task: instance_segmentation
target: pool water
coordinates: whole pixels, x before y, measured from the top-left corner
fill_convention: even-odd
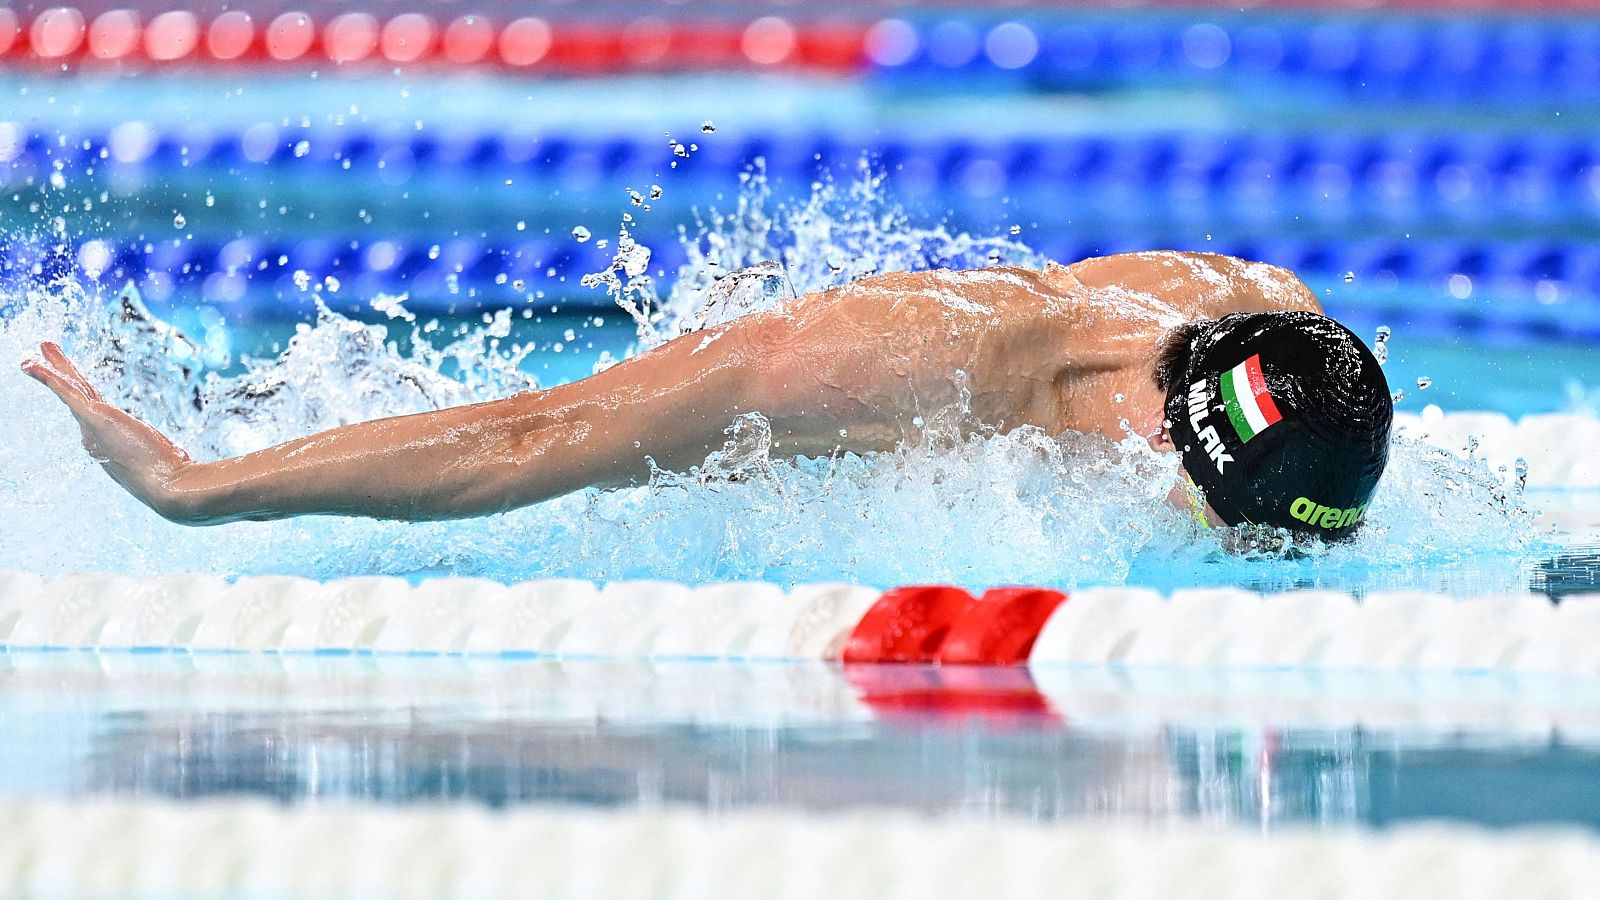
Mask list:
[[[864,35],[856,68],[548,73],[495,64],[181,63],[48,63],[0,50],[0,572],[75,573],[438,577],[807,584],[1099,587],[1444,593],[1427,615],[1470,622],[1482,594],[1585,611],[1600,584],[1600,479],[1520,473],[1512,456],[1581,463],[1600,407],[1600,144],[1600,31],[1586,14],[1094,10],[825,3]],[[0,801],[123,799],[140,808],[260,799],[313,813],[349,800],[395,815],[400,807],[688,809],[743,822],[765,813],[904,811],[959,820],[1116,823],[1271,835],[1303,825],[1335,834],[1440,819],[1458,825],[1600,827],[1600,684],[1593,675],[1486,668],[1233,668],[1124,663],[993,667],[341,652],[45,651],[0,647]],[[573,495],[485,520],[407,524],[321,517],[193,530],[161,521],[115,486],[84,453],[60,405],[16,370],[41,339],[61,339],[111,399],[155,423],[201,459],[236,454],[354,421],[455,405],[573,381],[703,321],[707,289],[734,270],[776,260],[796,294],[902,268],[1033,265],[1153,247],[1231,253],[1293,268],[1334,315],[1387,350],[1397,410],[1415,423],[1565,413],[1574,435],[1554,448],[1436,446],[1405,435],[1357,541],[1241,555],[1164,502],[1177,466],[1138,441],[962,429],[968,410],[944,409],[924,441],[889,453],[795,460],[774,454],[759,416],[729,423],[727,446],[687,473],[658,471],[643,488]],[[584,28],[745,15],[742,3],[584,8]],[[820,16],[795,4],[756,10],[747,36]]]
[[[1600,746],[1592,712],[1568,695],[1564,712],[1537,683],[1467,684],[1444,676],[1425,689],[1405,675],[1317,683],[1302,672],[1197,682],[1192,674],[1109,673],[1053,668],[960,672],[959,686],[938,669],[829,666],[278,655],[273,656],[63,653],[0,655],[0,793],[195,800],[260,796],[287,803],[359,800],[391,804],[471,802],[503,809],[531,804],[580,804],[625,809],[689,806],[726,814],[762,809],[820,812],[882,808],[1047,821],[1090,815],[1125,822],[1186,821],[1259,827],[1384,825],[1439,818],[1486,825],[1565,824],[1600,827]],[[1170,692],[1186,697],[1152,716],[1148,698]],[[1431,706],[1427,720],[1407,722],[1413,702]],[[1287,724],[1253,724],[1261,715]]]

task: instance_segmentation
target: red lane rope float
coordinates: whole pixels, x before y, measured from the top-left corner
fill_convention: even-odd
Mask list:
[[[266,25],[264,37],[267,55],[274,60],[284,62],[299,60],[310,52],[317,39],[317,25],[307,13],[291,11],[279,15]]]
[[[189,57],[197,51],[201,44],[202,27],[195,14],[185,11],[163,13],[153,18],[144,30],[143,50],[150,60],[160,62],[181,60]]]
[[[981,668],[963,667],[945,669],[918,665],[846,665],[845,674],[861,701],[878,715],[887,718],[910,716],[921,719],[931,715],[953,718],[982,718],[992,728],[996,720],[1023,725],[1060,722],[1062,717],[1055,711],[1026,668]]]
[[[145,22],[133,8],[101,11],[91,22],[80,9],[64,6],[44,9],[25,22],[11,9],[0,9],[0,58],[58,64],[71,61],[165,63],[179,61],[283,64],[491,66],[511,71],[550,71],[590,73],[718,68],[783,68],[851,72],[865,68],[868,25],[830,20],[799,24],[777,15],[760,16],[747,22],[676,22],[650,15],[616,22],[554,22],[531,15],[507,20],[469,13],[445,20],[420,12],[402,12],[385,18],[354,10],[319,21],[312,5],[264,19],[235,9],[204,20],[185,10],[159,13]]]
[[[886,591],[863,617],[849,637],[842,658],[845,663],[931,662],[936,661],[940,646],[954,623],[976,602],[969,592],[953,586],[907,586]]]
[[[955,621],[940,647],[937,658],[941,664],[970,665],[1018,665],[1026,662],[1039,633],[1060,604],[1068,598],[1062,592],[1041,588],[1005,587],[988,590]]]
[[[442,52],[447,61],[461,65],[472,65],[484,60],[490,53],[495,41],[495,26],[486,18],[479,15],[465,15],[454,20],[444,27],[442,42]]]
[[[230,11],[221,14],[211,22],[206,30],[205,53],[212,59],[220,61],[230,61],[251,53],[256,46],[256,25],[254,19],[247,13],[240,11]]]
[[[45,10],[36,16],[29,28],[29,44],[34,55],[41,59],[54,61],[75,55],[80,49],[84,41],[86,26],[83,15],[78,10],[71,8],[54,8]]]
[[[0,8],[0,56],[4,55],[19,43],[23,35],[23,27],[15,13],[8,8]]]
[[[375,17],[367,13],[353,12],[339,15],[328,23],[323,30],[322,37],[326,55],[332,61],[338,63],[349,63],[358,62],[371,56],[379,47],[382,26]]]
[[[1377,10],[1422,10],[1466,13],[1499,10],[1518,12],[1565,10],[1593,12],[1595,0],[1244,0],[1120,0],[1115,5],[1117,9],[1134,10],[1145,8],[1161,9],[1176,7],[1194,9],[1222,8],[1233,12],[1258,10],[1271,12],[1274,7],[1313,12],[1371,12]],[[1010,6],[1046,10],[1083,6],[1082,0],[1025,0]],[[970,0],[923,0],[930,6],[968,8],[972,6]]]
[[[418,13],[406,13],[393,17],[384,24],[380,32],[379,51],[385,59],[394,63],[410,63],[423,58],[434,52],[439,31],[431,17]]]
[[[138,48],[143,32],[138,14],[130,10],[111,10],[97,17],[89,26],[87,34],[89,56],[105,60],[117,59],[127,56]]]
[[[862,618],[850,634],[842,658],[845,663],[936,663],[953,665],[1012,666],[1025,663],[1042,628],[1068,596],[1057,590],[1029,587],[1006,587],[989,589],[976,601],[966,590],[949,586],[907,586],[886,591]]]

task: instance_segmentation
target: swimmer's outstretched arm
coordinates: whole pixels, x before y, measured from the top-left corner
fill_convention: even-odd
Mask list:
[[[647,480],[650,459],[663,468],[685,469],[723,442],[723,431],[737,414],[761,409],[772,368],[757,363],[748,332],[763,325],[757,316],[686,336],[582,381],[495,401],[349,425],[245,455],[212,462],[197,462],[150,425],[105,401],[56,344],[47,344],[22,367],[64,401],[81,426],[85,446],[113,479],[156,512],[173,521],[198,525],[319,514],[422,520],[488,515],[589,487],[616,487]]]

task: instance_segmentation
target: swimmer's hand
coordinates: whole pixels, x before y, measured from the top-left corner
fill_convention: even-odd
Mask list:
[[[179,477],[194,464],[188,455],[153,427],[106,401],[56,343],[42,343],[39,355],[23,361],[21,370],[50,389],[66,405],[81,427],[83,446],[112,479],[157,513],[174,521],[185,522],[198,513],[178,485]]]

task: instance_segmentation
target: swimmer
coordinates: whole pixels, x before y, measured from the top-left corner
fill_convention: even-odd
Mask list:
[[[22,368],[61,398],[81,426],[84,446],[114,480],[154,511],[175,522],[198,525],[321,514],[423,520],[492,515],[587,488],[613,488],[644,483],[652,466],[684,471],[721,445],[730,420],[755,411],[770,419],[776,453],[798,456],[888,450],[919,437],[923,416],[958,403],[967,391],[975,422],[1002,431],[1030,425],[1055,435],[1071,430],[1124,439],[1131,430],[1159,450],[1180,453],[1185,477],[1172,496],[1211,525],[1272,525],[1336,540],[1355,531],[1386,464],[1393,403],[1378,362],[1355,335],[1323,314],[1312,292],[1287,270],[1214,254],[1147,252],[1090,259],[1068,266],[903,272],[869,277],[685,335],[577,382],[488,402],[348,425],[238,457],[198,462],[149,425],[105,401],[56,344],[46,344]]]

